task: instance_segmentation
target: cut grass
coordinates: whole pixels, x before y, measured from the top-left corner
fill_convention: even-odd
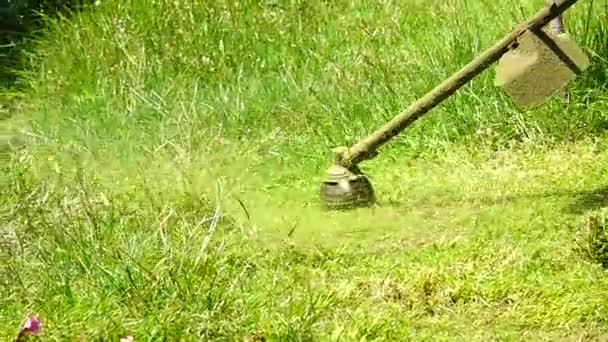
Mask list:
[[[11,188],[15,197],[11,225],[22,233],[21,245],[5,266],[3,278],[11,285],[2,305],[2,339],[7,339],[25,314],[33,309],[47,320],[46,336],[49,340],[114,338],[130,333],[140,340],[173,339],[196,340],[200,338],[237,340],[255,332],[271,340],[353,340],[394,339],[472,340],[505,339],[549,340],[601,336],[605,331],[607,277],[600,266],[583,261],[575,252],[574,234],[580,228],[579,215],[608,204],[606,164],[608,157],[601,144],[588,143],[544,151],[504,151],[484,160],[456,148],[442,158],[419,159],[410,165],[395,165],[381,159],[369,166],[382,202],[381,207],[350,212],[322,212],[314,204],[314,182],[305,186],[288,183],[266,190],[260,178],[225,174],[222,183],[243,186],[241,192],[224,192],[219,201],[208,195],[216,183],[201,187],[175,186],[144,197],[143,185],[135,179],[123,182],[83,181],[82,188],[48,181],[46,189]],[[196,170],[175,162],[168,172],[158,173],[156,167],[172,164],[155,160],[140,169],[146,182],[183,177],[189,180],[201,179]],[[233,160],[219,170],[246,167],[242,160]],[[214,205],[219,205],[225,218],[213,223]],[[119,195],[120,183],[133,186]],[[201,248],[207,238],[212,237],[204,253]],[[244,202],[249,218],[236,201]]]

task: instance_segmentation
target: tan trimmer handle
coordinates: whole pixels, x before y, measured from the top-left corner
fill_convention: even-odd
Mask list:
[[[337,157],[337,162],[343,166],[349,168],[375,155],[377,149],[382,145],[398,134],[417,119],[432,109],[454,93],[465,84],[481,73],[492,64],[497,61],[507,52],[518,37],[528,29],[537,29],[543,27],[553,19],[559,16],[566,10],[577,2],[577,0],[550,0],[551,4],[547,6],[525,21],[521,23],[511,32],[481,54],[467,65],[447,79],[414,103],[404,111],[396,116],[385,125],[368,136]]]

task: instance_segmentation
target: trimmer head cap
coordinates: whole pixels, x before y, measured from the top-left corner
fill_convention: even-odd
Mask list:
[[[335,164],[327,170],[327,177],[321,186],[320,194],[322,205],[325,209],[334,210],[344,210],[372,206],[375,202],[375,193],[372,185],[368,178],[364,175],[361,172],[356,166],[351,168],[350,170],[338,164]]]

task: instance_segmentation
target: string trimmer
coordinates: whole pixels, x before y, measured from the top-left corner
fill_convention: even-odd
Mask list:
[[[423,115],[428,112],[494,63],[498,62],[496,77],[496,84],[503,88],[519,107],[531,107],[539,105],[558,92],[580,73],[589,66],[589,61],[584,52],[571,40],[566,36],[543,31],[542,27],[554,19],[560,20],[560,15],[578,0],[565,0],[561,1],[549,0],[550,4],[522,23],[467,65],[440,84],[386,124],[350,148],[341,147],[334,150],[336,157],[334,165],[327,170],[327,178],[321,186],[321,200],[324,207],[330,209],[343,209],[370,206],[376,201],[374,190],[371,183],[358,167],[359,163],[375,157],[379,148]]]

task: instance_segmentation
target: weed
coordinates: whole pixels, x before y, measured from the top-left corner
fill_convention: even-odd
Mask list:
[[[576,238],[577,242],[577,250],[583,257],[604,267],[608,267],[608,221],[607,210],[603,209],[604,210],[597,210],[586,216],[584,223],[580,229]]]

